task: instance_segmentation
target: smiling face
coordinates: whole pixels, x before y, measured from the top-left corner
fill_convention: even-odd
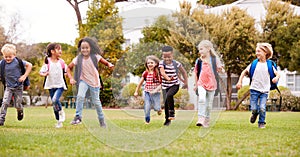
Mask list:
[[[12,53],[6,52],[8,53],[3,53],[3,58],[5,59],[6,63],[11,63],[15,57],[16,56]]]
[[[91,50],[89,43],[85,41],[84,40],[81,44],[81,47],[80,45],[82,55],[86,57],[90,55],[90,48]]]
[[[158,64],[154,61],[155,60],[149,59],[147,61],[147,67],[149,71],[153,71],[154,67]]]
[[[173,52],[171,51],[167,51],[169,52],[163,52],[162,54],[162,58],[166,64],[171,64],[173,59]]]
[[[256,50],[256,55],[258,59],[263,61],[266,60],[266,52],[264,51],[262,51],[264,50],[259,47],[257,47]]]
[[[52,50],[51,51],[52,56],[59,57],[61,57],[62,53],[62,50],[60,45],[56,46],[58,47],[54,47],[56,48]]]
[[[210,51],[210,49],[202,45],[201,44],[198,48],[199,52],[200,55],[204,57],[208,55]]]

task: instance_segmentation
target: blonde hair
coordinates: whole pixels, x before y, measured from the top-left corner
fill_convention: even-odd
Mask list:
[[[12,44],[5,44],[2,48],[1,50],[2,54],[11,54],[16,55],[16,46]]]
[[[268,43],[257,43],[257,48],[261,49],[262,50],[266,53],[266,59],[268,59],[272,58],[273,54],[273,52],[272,45]]]
[[[198,45],[197,47],[198,49],[202,46],[210,50],[210,54],[213,56],[218,57],[218,55],[213,46],[213,43],[211,41],[207,40],[202,40]]]

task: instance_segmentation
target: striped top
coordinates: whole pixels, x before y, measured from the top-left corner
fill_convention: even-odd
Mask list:
[[[177,64],[177,69],[178,69],[177,71],[179,71],[179,67],[183,66],[182,65],[181,63],[175,60],[172,60],[176,62],[176,63],[174,66],[173,62],[170,64],[165,64],[165,65],[164,67],[164,62],[162,59],[159,64],[159,68],[164,68],[165,72],[168,77],[173,77],[173,80],[169,81],[165,80],[163,76],[161,76],[162,78],[162,89],[166,89],[174,85],[179,85],[180,83],[179,84],[178,73],[177,75],[175,65]]]

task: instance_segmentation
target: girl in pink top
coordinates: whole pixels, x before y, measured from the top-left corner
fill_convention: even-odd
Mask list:
[[[198,90],[198,97],[199,95],[198,104],[198,120],[196,124],[198,126],[209,127],[209,123],[210,113],[215,93],[215,91],[217,88],[217,83],[216,76],[217,72],[223,71],[223,68],[220,62],[220,60],[218,56],[213,47],[213,45],[210,41],[206,40],[204,40],[199,43],[198,48],[200,56],[200,58],[196,60],[195,68],[194,73],[195,71],[195,81],[196,83],[194,89],[195,91]],[[201,64],[201,66],[198,65]],[[198,68],[201,67],[201,69]]]

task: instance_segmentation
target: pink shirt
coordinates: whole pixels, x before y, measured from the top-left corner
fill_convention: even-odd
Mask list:
[[[206,62],[202,62],[202,67],[199,79],[198,78],[197,86],[201,86],[205,89],[211,91],[218,89],[217,88],[217,84],[214,73],[213,72],[212,65],[210,65],[210,64]],[[198,70],[196,67],[194,72],[197,74],[197,70]]]
[[[82,80],[86,82],[88,84],[93,87],[98,87],[102,86],[100,84],[99,74],[97,70],[92,61],[91,57],[90,57],[87,59],[83,58],[82,63],[82,67],[81,71],[80,80]],[[96,55],[97,60],[99,63],[99,61],[102,57],[100,55]],[[72,62],[76,65],[77,63],[77,57],[75,57]]]

